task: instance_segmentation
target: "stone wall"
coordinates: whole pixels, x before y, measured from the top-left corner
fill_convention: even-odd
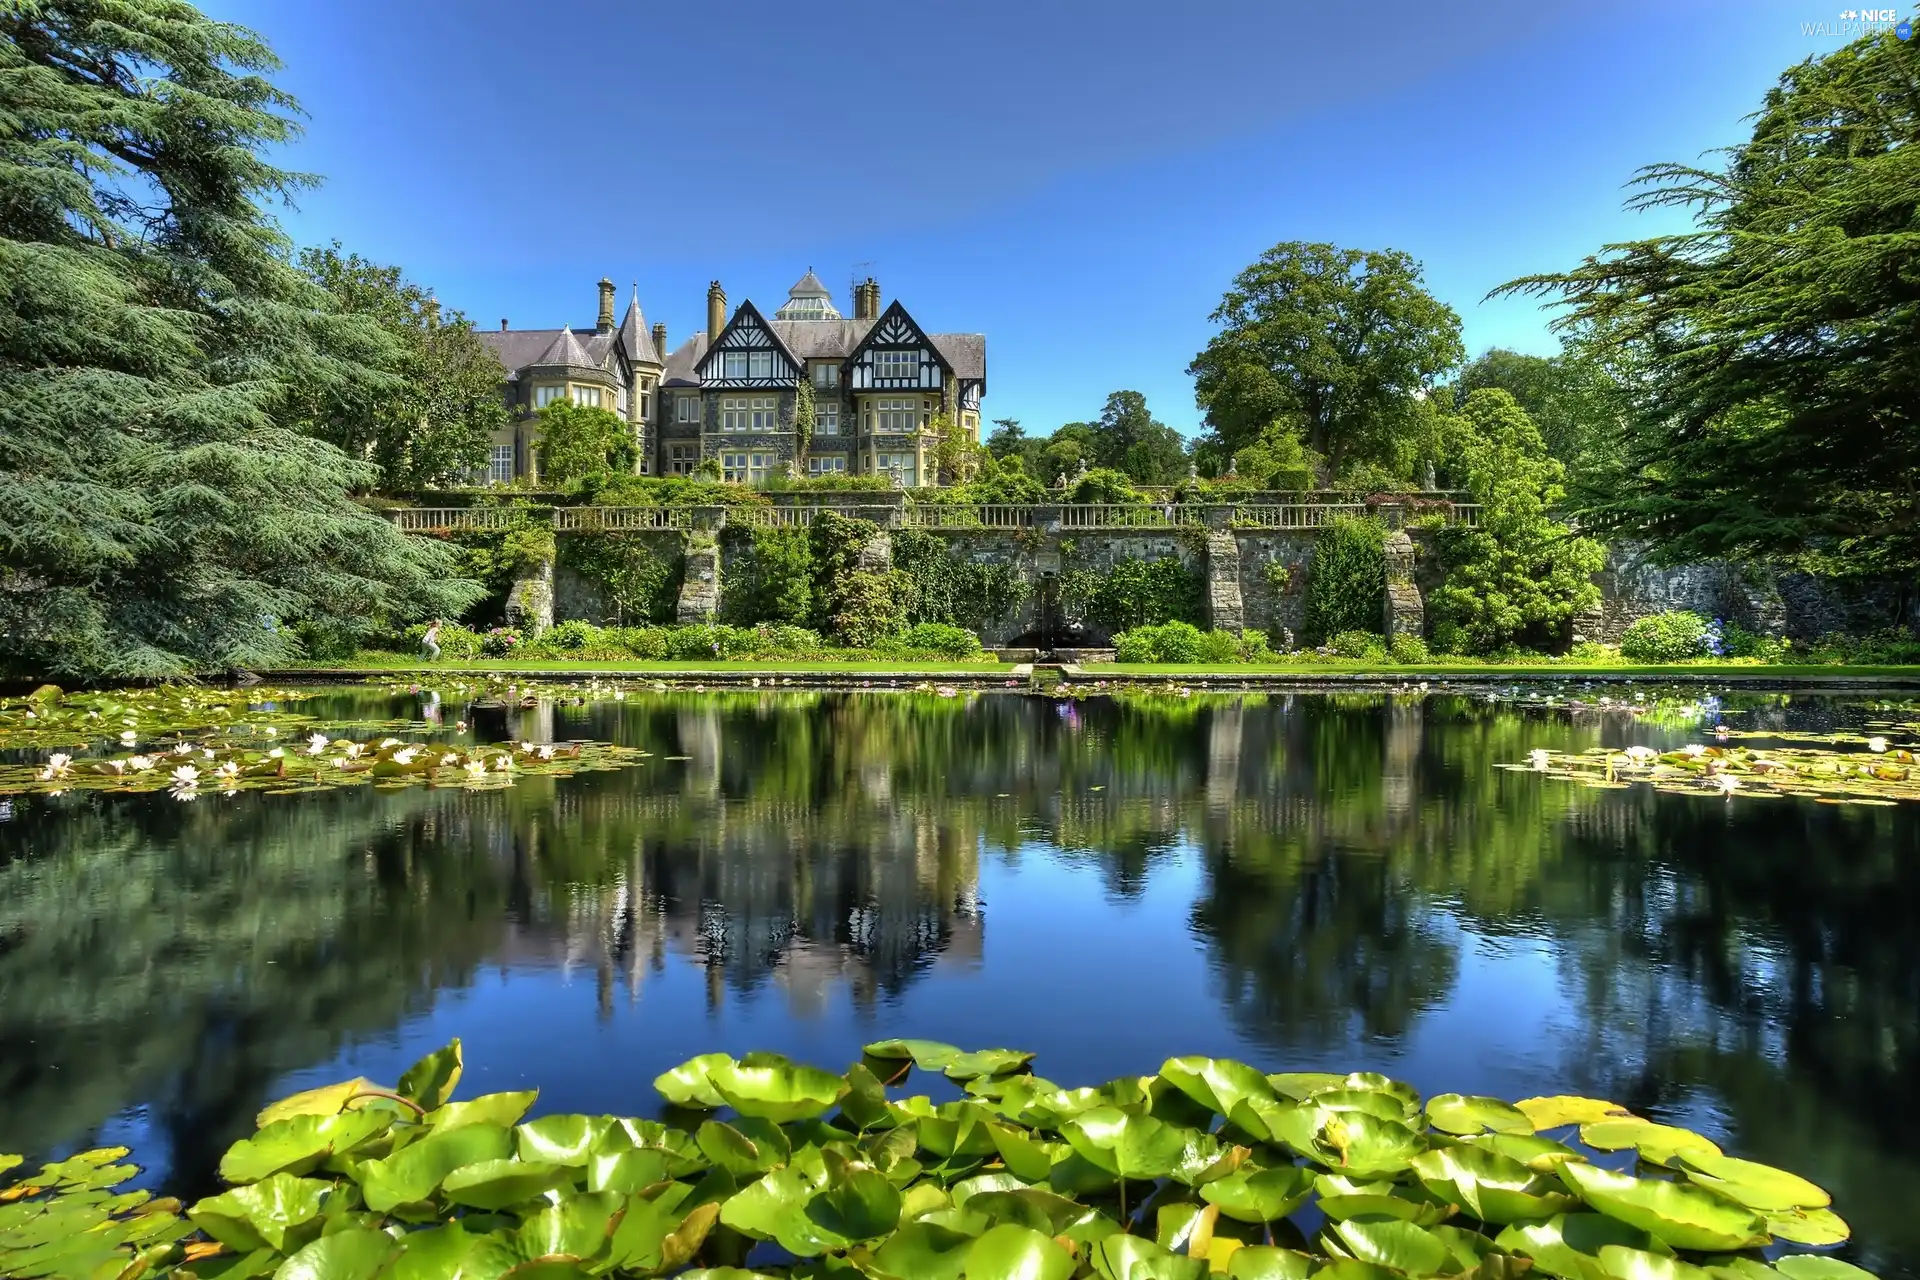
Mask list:
[[[643,620],[634,618],[621,619],[602,584],[596,579],[580,572],[568,564],[567,548],[573,540],[614,536],[645,547],[657,558],[671,564],[683,554],[684,535],[678,532],[626,531],[611,535],[584,533],[561,534],[558,539],[559,551],[552,579],[552,612],[556,621],[581,620],[600,625],[634,624]]]
[[[1911,594],[1890,581],[1851,583],[1717,562],[1662,567],[1651,562],[1644,544],[1622,543],[1610,547],[1606,562],[1597,580],[1603,598],[1598,609],[1576,621],[1575,633],[1586,639],[1615,644],[1634,620],[1667,611],[1687,609],[1709,618],[1718,618],[1762,634],[1810,641],[1835,631],[1863,633],[1890,627],[1914,626]]]
[[[980,627],[988,644],[1028,643],[1049,624],[1047,610],[1059,607],[1062,580],[1071,572],[1109,573],[1123,561],[1174,558],[1201,578],[1206,620],[1216,625],[1291,635],[1303,643],[1305,590],[1317,535],[1314,530],[927,530],[965,559],[1009,565],[1029,589],[1020,605]],[[1894,583],[1841,584],[1804,575],[1745,570],[1723,563],[1661,567],[1650,562],[1643,547],[1623,543],[1612,548],[1597,581],[1603,597],[1599,608],[1577,620],[1573,632],[1581,638],[1615,644],[1633,620],[1668,610],[1687,609],[1762,633],[1810,640],[1833,631],[1861,633],[1887,627],[1916,625],[1914,593]],[[719,515],[704,518],[697,533],[627,534],[656,541],[662,557],[687,554],[689,563],[678,616],[685,622],[705,618],[724,606],[719,593],[746,541],[713,537]],[[1411,568],[1403,548],[1381,618],[1394,630],[1408,630],[1420,624],[1424,601],[1439,583],[1429,535],[1413,530]],[[552,618],[613,622],[612,611],[598,584],[562,564],[551,578]],[[885,527],[900,519],[892,495],[844,494],[846,513],[874,520],[884,531],[868,551],[874,568],[884,567],[889,548]],[[532,574],[515,602],[531,624],[539,626],[542,583]],[[1110,636],[1091,625],[1074,639],[1082,645],[1104,644]],[[1079,621],[1060,608],[1060,623]]]

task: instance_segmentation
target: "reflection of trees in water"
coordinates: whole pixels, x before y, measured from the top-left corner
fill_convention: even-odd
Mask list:
[[[1564,1082],[1644,1107],[1681,1107],[1704,1089],[1745,1151],[1828,1178],[1864,1229],[1904,1242],[1895,1192],[1912,1187],[1916,1122],[1883,1105],[1920,1064],[1920,942],[1908,929],[1920,900],[1920,827],[1906,812],[1589,791],[1492,768],[1547,740],[1562,747],[1625,742],[1625,721],[1436,696],[1421,703],[1379,695],[1130,701],[740,693],[556,707],[547,723],[508,711],[511,735],[614,738],[656,753],[639,771],[521,781],[506,793],[355,793],[194,803],[72,796],[54,821],[37,801],[0,826],[0,1141],[36,1147],[80,1137],[116,1110],[142,1100],[202,1169],[281,1074],[399,1021],[440,987],[465,983],[481,963],[567,965],[593,972],[606,1017],[675,959],[704,967],[713,1002],[775,996],[805,1017],[842,991],[861,1004],[894,999],[932,966],[982,958],[978,859],[1047,856],[1091,864],[1119,899],[1151,893],[1168,864],[1190,856],[1202,874],[1189,925],[1209,952],[1225,1013],[1253,1041],[1291,1050],[1396,1040],[1456,991],[1468,935],[1551,939],[1569,1006]],[[1768,721],[1802,728],[1799,706]]]

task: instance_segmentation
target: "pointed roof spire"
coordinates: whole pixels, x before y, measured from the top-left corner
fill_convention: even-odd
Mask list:
[[[665,354],[656,350],[650,331],[638,301],[636,281],[629,305],[619,327],[619,334],[630,359],[642,363],[663,364]]]

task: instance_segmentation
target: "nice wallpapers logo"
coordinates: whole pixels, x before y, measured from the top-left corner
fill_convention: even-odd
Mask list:
[[[1848,9],[1841,11],[1836,20],[1804,22],[1800,24],[1803,36],[1837,38],[1849,40],[1892,30],[1898,39],[1909,40],[1913,35],[1913,23],[1901,17],[1898,9],[1892,8]]]

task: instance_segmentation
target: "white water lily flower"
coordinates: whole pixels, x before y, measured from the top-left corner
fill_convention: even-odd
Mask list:
[[[240,768],[236,761],[227,761],[218,766],[214,771],[215,776],[224,779],[238,778],[240,772]]]
[[[447,752],[441,756],[439,762],[441,766],[446,766],[458,763],[460,758],[458,752]]]
[[[332,761],[335,768],[344,768],[348,762],[347,757],[335,757]]]
[[[273,726],[269,725],[264,728],[264,735],[268,737],[273,737],[277,736],[277,729]]]
[[[285,753],[284,748],[279,747],[275,747],[267,753],[269,759],[279,759],[284,757]]]
[[[1651,748],[1643,745],[1636,745],[1625,748],[1624,753],[1630,762],[1638,767],[1649,764],[1657,758],[1658,752]]]
[[[154,757],[143,755],[136,755],[129,757],[127,764],[137,771],[146,771],[152,768],[155,763]]]
[[[543,745],[538,748],[537,753],[540,759],[545,761],[551,760],[554,755],[554,748],[550,745]]]
[[[503,753],[495,758],[494,763],[494,768],[501,773],[508,772],[512,769],[513,764],[511,756]]]
[[[308,739],[308,755],[319,755],[329,744],[329,739],[324,735],[316,732]]]
[[[347,759],[357,758],[365,749],[364,744],[342,740],[337,743],[345,753]]]
[[[416,746],[409,746],[394,752],[391,758],[394,763],[401,765],[408,765],[420,753],[420,748]]]
[[[194,749],[192,745],[187,743],[182,743],[174,749],[174,754],[182,756],[190,756]]]
[[[1868,738],[1866,744],[1869,751],[1876,753],[1884,753],[1888,748],[1888,742],[1886,738],[1878,736]]]
[[[943,698],[952,698],[957,696],[958,691],[956,687],[949,685],[943,685],[936,688],[936,693]]]
[[[50,780],[57,777],[65,777],[69,771],[71,762],[71,755],[64,753],[54,753],[49,756],[46,768],[40,772],[39,777],[43,780]]]
[[[196,786],[188,786],[176,785],[169,789],[169,794],[177,800],[185,802],[197,799],[199,794]]]
[[[1712,777],[1713,785],[1723,794],[1730,794],[1740,789],[1741,784],[1739,779],[1736,775],[1729,773],[1718,773]]]
[[[203,747],[202,752],[204,758],[211,760],[215,758],[216,754],[214,750]]]
[[[108,768],[112,770],[115,774],[122,774],[126,766],[127,762],[122,760],[108,760],[104,762]]]
[[[1545,749],[1537,748],[1531,750],[1528,755],[1528,760],[1531,767],[1536,770],[1544,770],[1549,767],[1550,759],[1550,752]]]
[[[130,729],[122,732],[119,736],[120,740],[124,743],[131,744],[137,740],[137,735],[134,730]]]
[[[464,732],[467,728],[467,723],[463,720],[456,722],[456,730]]]
[[[471,759],[466,762],[464,768],[469,777],[476,779],[484,778],[488,771],[487,766],[483,760]]]
[[[1682,752],[1690,758],[1697,758],[1705,754],[1707,748],[1701,744],[1689,743],[1682,748]]]
[[[172,771],[173,784],[177,787],[190,787],[197,786],[199,778],[199,772],[193,765],[181,765]]]

